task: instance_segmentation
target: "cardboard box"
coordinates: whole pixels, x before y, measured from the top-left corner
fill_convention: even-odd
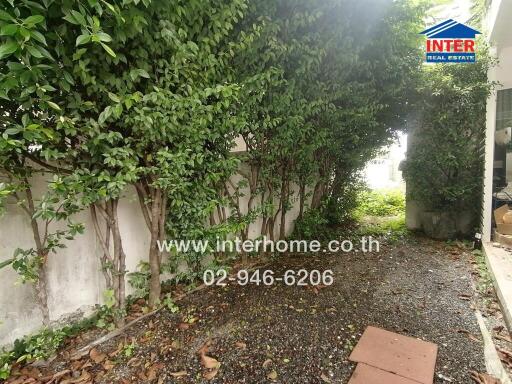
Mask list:
[[[496,232],[495,233],[494,240],[502,245],[503,247],[508,248],[512,248],[512,235],[504,235],[500,233]]]
[[[494,216],[497,228],[497,232],[504,235],[512,235],[512,224],[505,224],[503,220],[503,216],[508,212],[509,212],[509,208],[507,204],[504,205],[494,210]]]

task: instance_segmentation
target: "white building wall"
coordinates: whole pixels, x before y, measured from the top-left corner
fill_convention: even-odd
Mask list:
[[[510,31],[510,20],[512,20],[512,1],[508,0],[493,0],[488,11],[485,28],[488,39],[491,46],[491,52],[498,60],[498,65],[490,70],[488,74],[489,80],[499,82],[495,90],[512,88],[512,34]],[[493,164],[494,160],[494,136],[496,124],[496,92],[493,92],[488,100],[486,118],[486,128],[487,132],[486,141],[485,172],[484,188],[483,237],[483,241],[490,241],[491,237],[492,197]]]

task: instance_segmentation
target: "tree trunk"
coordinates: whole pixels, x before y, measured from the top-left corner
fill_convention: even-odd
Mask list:
[[[300,220],[303,218],[305,201],[305,193],[306,185],[302,183],[300,184],[299,197],[299,210],[298,219]]]
[[[50,324],[50,316],[48,304],[47,281],[46,271],[46,267],[45,263],[40,265],[38,273],[38,279],[35,285],[36,295],[37,302],[41,312],[42,316],[43,325],[47,328]],[[47,256],[48,255],[43,255],[45,261]]]
[[[263,236],[266,234],[267,216],[266,212],[267,211],[263,210],[262,217],[262,222],[260,231],[260,235]],[[265,202],[265,190],[263,190],[261,194],[261,206],[263,209]]]
[[[161,292],[160,275],[160,254],[157,241],[160,239],[160,218],[161,212],[162,192],[159,188],[155,188],[152,195],[151,214],[151,226],[150,233],[151,237],[150,241],[149,260],[151,274],[150,279],[149,308],[154,308],[159,304]]]
[[[324,197],[325,191],[325,183],[322,179],[316,183],[314,190],[311,204],[311,208],[314,209],[318,209],[320,206]]]
[[[283,176],[283,179],[281,188],[280,209],[281,207],[280,228],[279,239],[284,239],[286,236],[286,207],[289,195],[289,182],[286,177],[287,176]]]
[[[36,252],[38,257],[41,258],[38,270],[38,279],[35,285],[36,297],[37,303],[42,315],[43,326],[50,326],[50,317],[48,303],[46,268],[48,252],[45,250],[44,241],[41,236],[37,219],[34,218],[35,212],[35,208],[34,201],[31,189],[28,185],[29,185],[28,180],[26,180],[26,185],[28,186],[25,190],[25,194],[27,199],[28,208],[33,236],[36,247]]]
[[[116,287],[115,295],[118,309],[123,310],[125,309],[125,290],[125,276],[126,270],[125,262],[126,256],[122,244],[122,240],[119,227],[118,210],[119,199],[115,199],[110,202],[111,207],[112,230],[114,254],[114,269],[113,273]],[[124,320],[123,316],[116,316],[116,325],[119,327],[124,325]]]
[[[122,244],[122,239],[119,227],[118,210],[119,199],[113,199],[105,202],[105,208],[99,203],[91,204],[91,215],[96,234],[103,251],[103,255],[101,259],[102,265],[102,269],[106,282],[107,289],[114,290],[115,308],[121,310],[125,310],[126,300],[126,285],[125,281],[126,267],[125,263],[126,257]],[[102,235],[98,219],[97,210],[101,213],[105,223],[105,236]],[[124,325],[124,316],[120,313],[115,316],[116,327],[120,327]],[[110,243],[111,236],[113,246],[111,250]]]

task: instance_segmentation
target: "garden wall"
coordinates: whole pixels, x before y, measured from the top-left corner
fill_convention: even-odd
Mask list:
[[[67,248],[59,250],[57,254],[51,254],[48,259],[48,301],[51,321],[55,323],[66,322],[92,313],[95,305],[102,303],[105,284],[99,261],[101,249],[94,232],[89,211],[80,214],[75,220],[85,224],[86,229],[84,235],[79,235],[72,241],[67,241]],[[21,284],[18,274],[9,266],[0,270],[0,346],[9,345],[16,339],[36,331],[42,327],[42,317],[36,304],[33,286],[29,284]],[[139,262],[147,259],[149,243],[149,233],[141,213],[135,190],[130,188],[121,200],[119,208],[120,230],[122,234],[128,272],[134,272]],[[14,204],[8,203],[4,214],[0,216],[0,262],[11,258],[16,248],[21,247],[31,248],[34,242],[28,216]],[[298,204],[295,202],[291,210],[287,211],[286,233],[290,234],[293,229],[293,223],[298,214]],[[258,237],[261,224],[261,218],[251,225],[248,237],[253,238]],[[45,183],[40,179],[33,182],[35,195],[40,194]],[[248,202],[241,197],[241,205],[243,213]],[[279,228],[279,216],[274,229],[277,236]],[[127,283],[127,295],[131,288]],[[233,176],[233,182],[238,176]]]
[[[59,250],[57,254],[51,254],[48,259],[48,301],[51,321],[61,321],[73,315],[75,317],[90,314],[95,304],[101,304],[105,283],[100,268],[99,258],[101,253],[100,246],[96,239],[89,213],[83,212],[77,219],[85,224],[86,230],[83,235],[78,235],[75,240],[67,242],[67,248]],[[21,284],[18,274],[10,267],[4,267],[0,272],[0,345],[10,344],[17,338],[37,330],[42,326],[42,318],[35,300],[33,286],[29,284]],[[149,233],[142,218],[134,190],[129,190],[119,207],[120,226],[127,258],[127,268],[130,272],[135,270],[139,261],[146,258],[149,240]],[[28,216],[13,204],[7,204],[7,210],[0,218],[0,262],[10,258],[16,248],[34,246]],[[39,193],[43,184],[40,180],[34,183],[36,194],[39,185]]]

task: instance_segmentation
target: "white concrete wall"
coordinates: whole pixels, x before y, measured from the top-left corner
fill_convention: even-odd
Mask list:
[[[75,219],[86,224],[85,235],[80,235],[73,241],[67,241],[68,247],[50,255],[48,259],[48,300],[51,321],[58,321],[70,315],[90,314],[95,304],[102,303],[105,284],[100,268],[99,258],[101,250],[94,233],[89,212],[83,212]],[[18,274],[9,266],[0,270],[0,346],[10,344],[17,338],[36,331],[42,326],[42,318],[34,298],[34,292],[32,284],[21,284]],[[127,258],[127,268],[129,272],[135,271],[140,260],[146,259],[149,241],[149,233],[142,218],[134,190],[129,189],[122,200],[119,208],[120,226]],[[34,243],[28,215],[13,204],[8,204],[5,214],[0,217],[0,262],[11,258],[15,249],[21,247],[32,248]],[[35,183],[35,190],[40,192],[44,183],[41,179]]]
[[[105,284],[99,261],[101,249],[94,232],[89,212],[85,211],[76,217],[76,221],[84,223],[86,227],[85,234],[77,236],[75,240],[67,242],[68,247],[50,255],[48,261],[48,300],[51,322],[63,321],[67,318],[91,314],[95,305],[102,303]],[[35,301],[33,285],[29,284],[21,284],[16,272],[10,266],[0,269],[0,346],[10,344],[16,339],[36,331],[42,327],[42,317]],[[126,191],[119,205],[120,230],[123,238],[123,246],[127,257],[126,264],[128,273],[136,271],[139,262],[147,259],[149,244],[149,233],[141,213],[135,190],[131,188]],[[32,248],[34,243],[28,215],[13,204],[8,204],[6,212],[0,218],[0,262],[11,258],[15,248]],[[290,234],[293,229],[293,222],[298,215],[299,207],[295,203],[293,208],[287,212],[286,234]],[[258,238],[261,224],[260,218],[250,226],[249,238]],[[43,178],[34,182],[34,193],[36,197],[41,194],[46,183]],[[275,235],[279,234],[280,220],[278,216],[275,228]],[[241,206],[246,208],[248,195],[241,199]],[[127,295],[131,290],[127,283]],[[232,176],[235,181],[240,176]],[[294,191],[299,189],[294,185]]]

